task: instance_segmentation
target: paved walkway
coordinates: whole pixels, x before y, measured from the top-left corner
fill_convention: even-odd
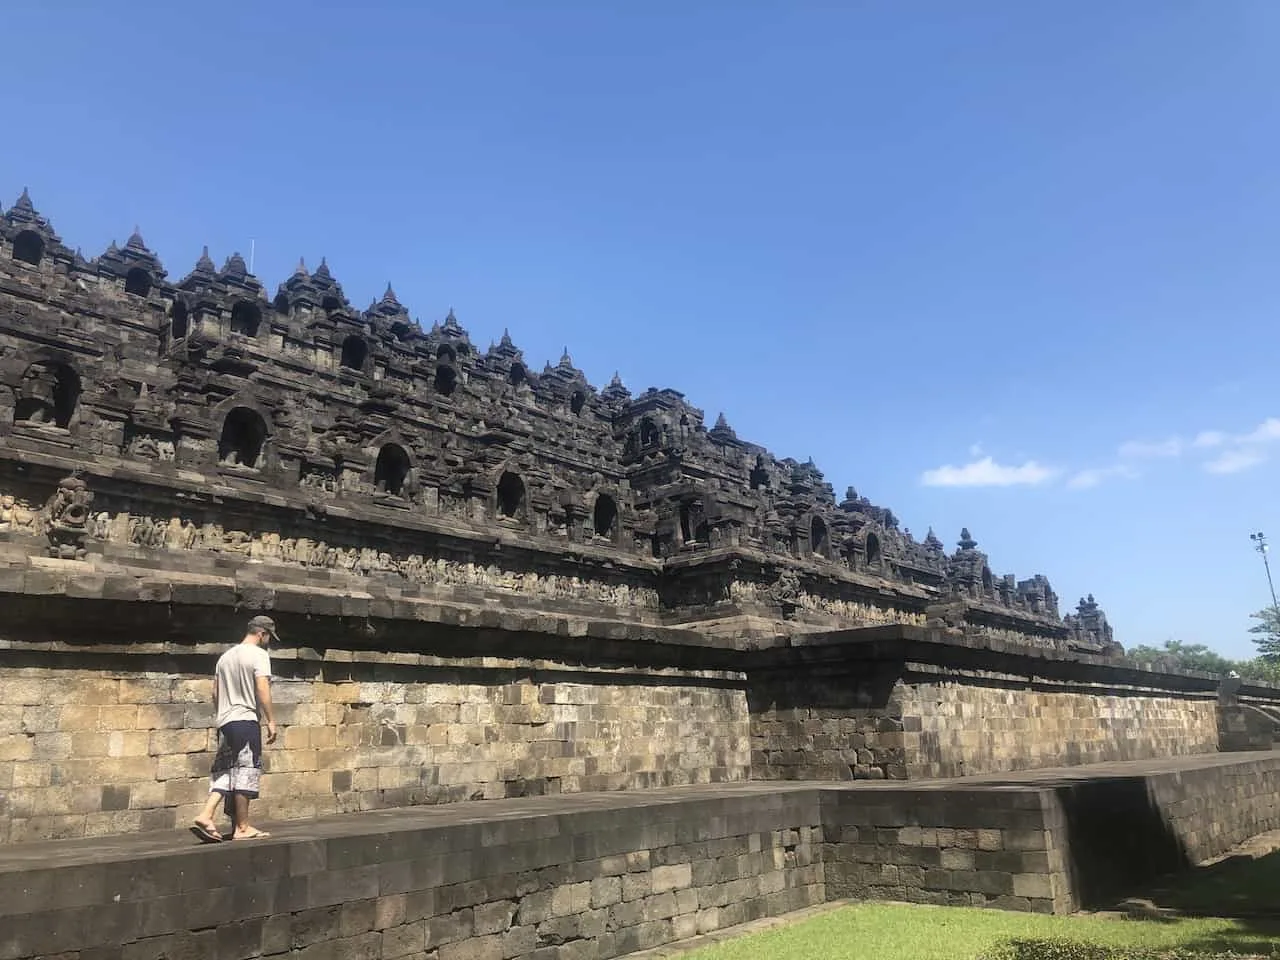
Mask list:
[[[1268,752],[1219,753],[1154,760],[1105,763],[1065,768],[996,773],[962,778],[910,781],[757,781],[600,793],[586,793],[394,808],[267,824],[271,838],[247,842],[259,846],[516,819],[629,809],[687,802],[771,794],[781,796],[816,791],[880,792],[884,791],[955,792],[1034,789],[1088,780],[1134,777],[1255,762],[1270,757],[1280,760],[1280,751]],[[198,842],[184,830],[0,845],[0,875],[26,870],[138,859],[188,852]]]

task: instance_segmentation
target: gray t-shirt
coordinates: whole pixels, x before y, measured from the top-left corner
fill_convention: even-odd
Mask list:
[[[218,660],[216,668],[218,703],[216,726],[221,727],[230,722],[240,720],[258,720],[259,716],[255,679],[260,676],[271,677],[270,659],[266,650],[252,643],[240,643],[226,651]]]

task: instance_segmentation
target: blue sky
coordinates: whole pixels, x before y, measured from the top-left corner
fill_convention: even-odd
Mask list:
[[[599,386],[617,369],[632,390],[667,385],[781,455],[814,458],[840,493],[848,485],[894,510],[919,537],[931,526],[950,544],[967,524],[999,572],[1048,574],[1066,605],[1092,590],[1127,646],[1176,639],[1248,655],[1248,614],[1269,602],[1261,564],[1247,537],[1256,528],[1279,536],[1280,403],[1275,386],[1280,340],[1280,5],[1271,0],[1030,4],[1018,2],[681,3],[509,2],[195,5],[139,1],[127,7],[51,1],[6,9],[0,192],[8,205],[25,186],[68,243],[94,255],[138,225],[175,279],[188,272],[206,242],[217,261],[256,242],[255,271],[273,291],[302,255],[313,266],[323,254],[355,303],[367,303],[388,283],[427,325],[451,307],[482,346],[508,328],[533,364],[557,359],[563,346]]]

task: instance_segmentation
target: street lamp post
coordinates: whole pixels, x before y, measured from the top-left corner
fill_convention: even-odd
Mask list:
[[[1273,634],[1280,635],[1280,604],[1278,604],[1273,580],[1267,556],[1268,547],[1264,533],[1260,531],[1250,534],[1250,539],[1254,542],[1255,548],[1261,555],[1264,562],[1264,566],[1273,603],[1272,609],[1275,620],[1272,630]]]

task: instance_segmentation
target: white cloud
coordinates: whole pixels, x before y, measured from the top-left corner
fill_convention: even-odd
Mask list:
[[[1058,471],[1031,460],[1016,466],[998,464],[990,455],[961,466],[948,465],[924,471],[920,481],[924,486],[943,487],[1004,487],[1022,485],[1039,485],[1055,477]]]
[[[1271,417],[1263,421],[1252,430],[1241,434],[1230,434],[1219,431],[1207,431],[1197,436],[1194,442],[1197,447],[1219,451],[1217,455],[1203,464],[1205,471],[1213,474],[1224,475],[1238,473],[1266,462],[1271,456],[1271,446],[1280,441],[1280,418]]]
[[[1111,467],[1083,469],[1077,472],[1068,479],[1066,485],[1073,489],[1086,489],[1096,487],[1106,480],[1113,478],[1134,479],[1139,475],[1137,470],[1127,464],[1119,464]]]
[[[1210,474],[1227,475],[1242,472],[1268,461],[1280,447],[1280,417],[1269,417],[1250,430],[1240,433],[1213,430],[1203,431],[1191,438],[1174,436],[1158,440],[1131,440],[1119,445],[1116,462],[1106,467],[1078,468],[1066,471],[1017,455],[1022,461],[1016,464],[1000,464],[977,443],[969,447],[970,462],[960,465],[948,464],[921,473],[920,484],[932,487],[992,487],[1037,486],[1059,481],[1069,489],[1090,489],[1115,479],[1137,479],[1140,475],[1138,466],[1145,461],[1193,456],[1199,467]]]
[[[1177,457],[1182,453],[1184,445],[1182,440],[1176,436],[1160,441],[1129,441],[1119,446],[1118,455],[1124,459],[1140,459]]]
[[[1200,448],[1209,448],[1219,446],[1226,442],[1229,438],[1229,435],[1221,431],[1205,431],[1198,434],[1193,441],[1194,446]]]
[[[1240,442],[1248,444],[1263,444],[1280,440],[1280,418],[1268,418],[1250,433],[1238,438]]]
[[[1238,473],[1263,463],[1267,458],[1266,453],[1256,448],[1243,447],[1226,451],[1217,457],[1205,463],[1204,468],[1207,472],[1220,475]]]

